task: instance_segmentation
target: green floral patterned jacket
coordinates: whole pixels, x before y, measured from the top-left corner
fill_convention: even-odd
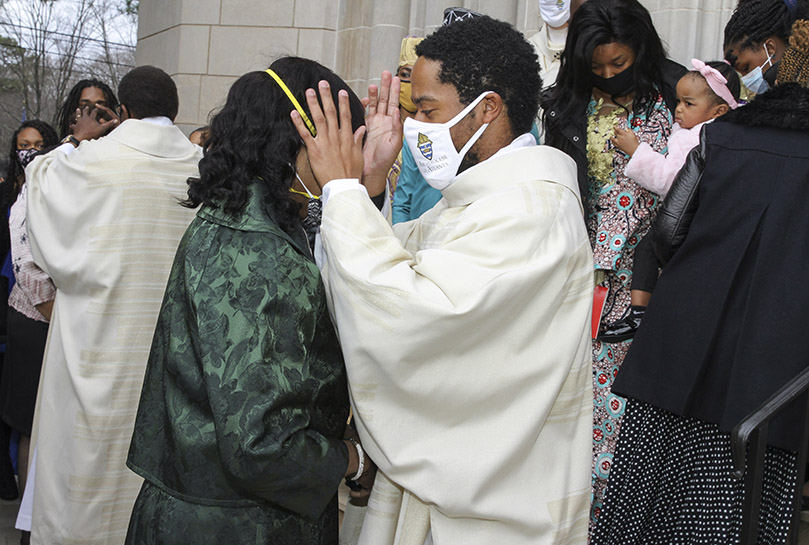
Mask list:
[[[155,332],[127,464],[146,480],[131,517],[127,543],[261,544],[331,544],[337,542],[336,490],[348,464],[348,453],[341,439],[349,409],[344,363],[326,305],[325,291],[302,229],[292,237],[277,225],[270,207],[266,206],[263,182],[253,182],[248,206],[235,216],[213,207],[202,207],[178,247]]]

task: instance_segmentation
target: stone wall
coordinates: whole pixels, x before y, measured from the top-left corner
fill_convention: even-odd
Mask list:
[[[250,70],[265,69],[278,55],[293,54],[315,59],[336,71],[363,97],[368,83],[376,81],[383,70],[396,68],[401,39],[407,35],[425,36],[440,25],[445,7],[461,5],[509,22],[528,35],[535,33],[540,23],[536,0],[141,0],[136,63],[160,66],[175,78],[180,92],[180,110],[176,123],[187,132],[206,122],[209,113],[222,104],[231,83],[240,75]],[[650,11],[660,34],[674,59],[685,64],[693,57],[709,60],[720,58],[723,28],[737,0],[640,0]]]

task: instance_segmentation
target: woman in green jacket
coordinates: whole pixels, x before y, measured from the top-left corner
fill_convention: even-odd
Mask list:
[[[319,189],[289,114],[293,107],[306,119],[304,91],[328,80],[335,102],[342,88],[349,93],[355,130],[363,124],[364,110],[360,100],[340,78],[314,61],[289,57],[277,60],[267,72],[249,72],[233,84],[223,109],[214,117],[199,177],[190,179],[187,206],[202,206],[179,245],[155,332],[127,465],[146,480],[132,512],[126,543],[137,544],[336,544],[338,529],[337,486],[343,478],[354,479],[367,490],[372,482],[371,464],[354,441],[344,440],[348,403],[344,363],[327,308],[324,288],[303,227],[317,224]]]

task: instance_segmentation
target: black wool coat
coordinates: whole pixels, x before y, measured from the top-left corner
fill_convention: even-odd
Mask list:
[[[613,386],[615,393],[640,400],[677,414],[718,424],[723,431],[731,431],[738,422],[809,365],[809,141],[809,90],[787,83],[759,96],[749,104],[704,127],[700,146],[694,149],[668,195],[650,233],[658,256],[671,259],[665,267],[642,324]],[[796,451],[802,438],[797,436],[800,419],[796,404],[771,423],[769,443]]]

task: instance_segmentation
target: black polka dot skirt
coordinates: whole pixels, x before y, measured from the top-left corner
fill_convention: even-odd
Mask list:
[[[745,480],[733,478],[730,434],[720,431],[716,425],[676,415],[630,398],[627,406],[602,508],[591,537],[591,545],[645,545],[649,544],[684,545],[717,545],[740,543]],[[766,453],[759,530],[759,544],[785,544],[792,514],[791,507],[797,477],[796,455],[791,452],[769,447]]]

